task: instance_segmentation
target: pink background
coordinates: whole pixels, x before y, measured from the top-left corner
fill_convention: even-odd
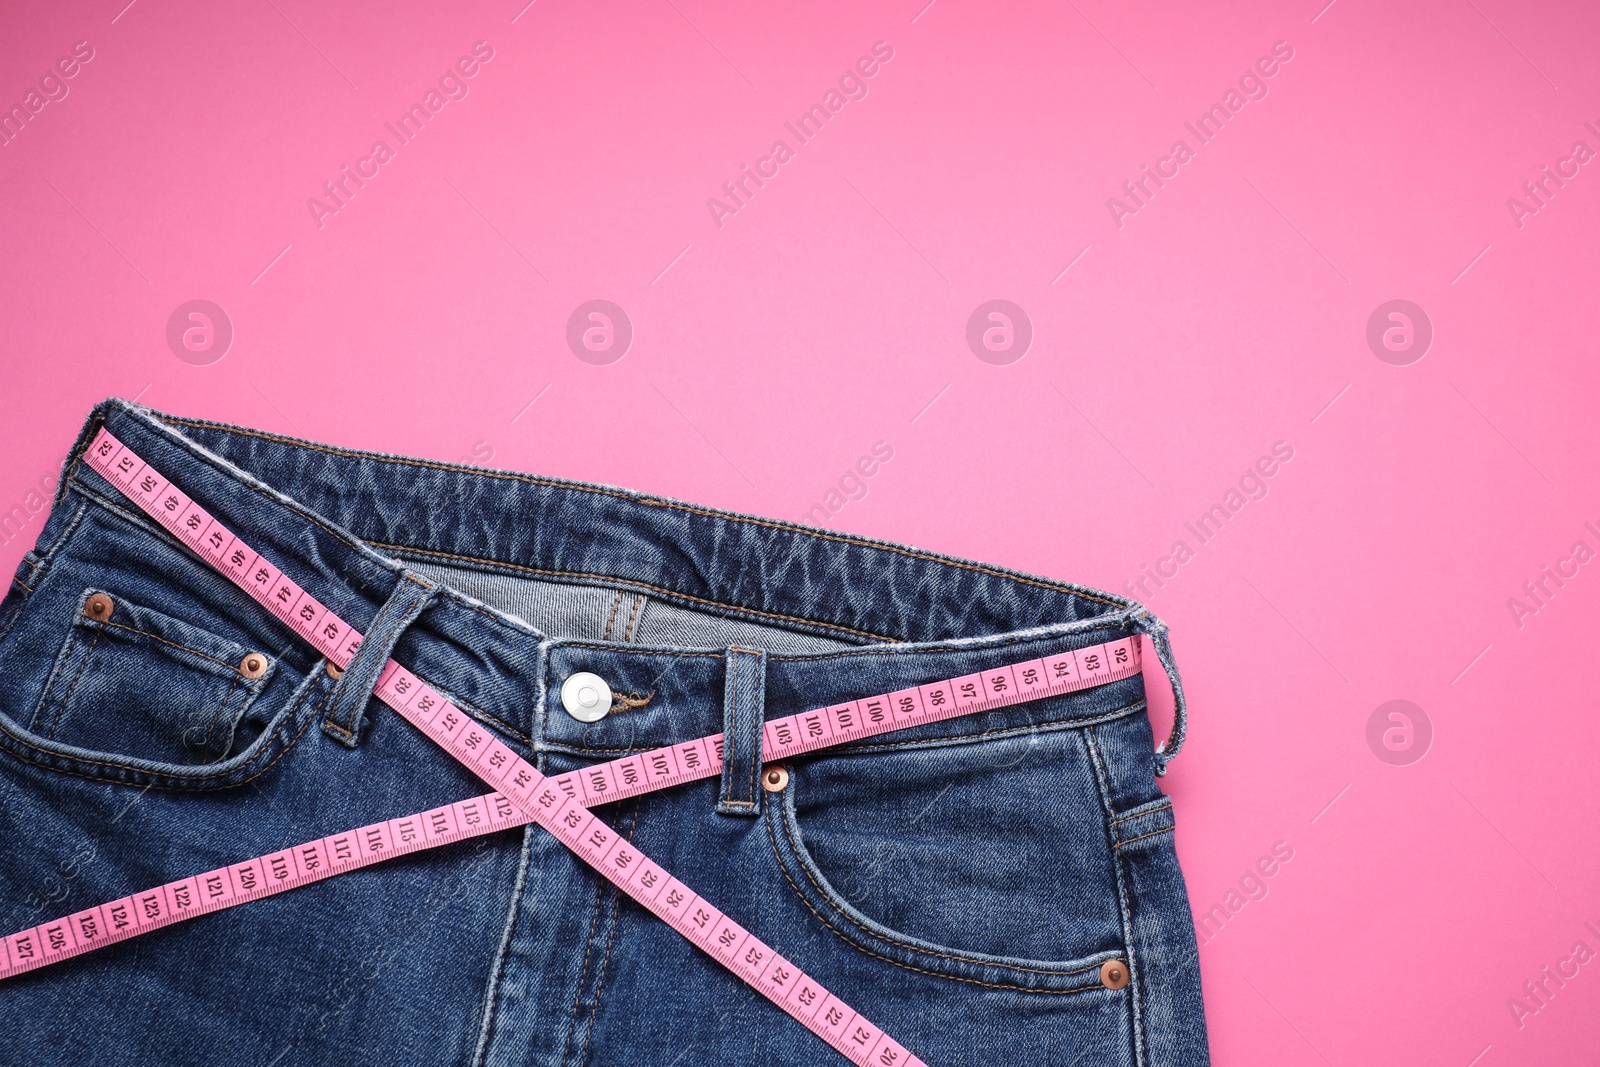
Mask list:
[[[1170,623],[1192,703],[1191,741],[1164,784],[1177,798],[1180,850],[1197,915],[1221,906],[1201,955],[1214,1054],[1219,1064],[1524,1064],[1591,1061],[1600,1038],[1600,956],[1516,1016],[1507,1002],[1600,935],[1594,655],[1600,567],[1573,559],[1574,542],[1600,553],[1600,424],[1594,418],[1600,164],[1562,163],[1578,140],[1600,152],[1600,9],[1490,1],[1181,4],[898,2],[780,8],[683,0],[606,5],[549,0],[399,5],[113,0],[16,14],[0,40],[0,105],[18,105],[77,40],[95,54],[0,150],[3,388],[0,392],[0,563],[8,573],[38,530],[34,505],[90,405],[108,395],[325,441],[593,480],[794,520],[831,498],[829,525],[1125,592],[1147,564],[1170,575],[1140,594]],[[620,361],[592,366],[567,347],[567,317],[591,298],[620,304],[635,333]],[[967,347],[967,318],[991,298],[1020,304],[1035,334],[1020,360],[993,366]],[[1392,366],[1367,345],[1368,316],[1392,298],[1420,304],[1435,334],[1421,360]],[[1393,766],[1368,741],[1368,718],[1395,698],[1418,705],[1434,734],[1423,759]],[[494,54],[408,145],[386,130],[479,40]],[[881,40],[894,52],[809,145],[785,129]],[[1294,53],[1208,145],[1186,129],[1282,40]],[[1294,454],[1207,544],[1186,529],[1281,440]],[[174,355],[167,319],[190,299],[214,301],[233,325],[232,347]],[[795,155],[721,227],[706,202],[781,138]],[[1106,202],[1181,139],[1195,155],[1120,226]],[[383,139],[395,156],[320,226],[306,202]],[[1548,166],[1578,173],[1519,217],[1507,203]],[[894,451],[873,477],[826,496],[879,440]],[[1565,559],[1578,573],[1532,600],[1522,587]],[[1244,877],[1280,841],[1294,853],[1269,881]]]

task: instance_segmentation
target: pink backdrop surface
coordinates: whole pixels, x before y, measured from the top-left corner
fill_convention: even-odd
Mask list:
[[[1600,420],[1594,419],[1600,212],[1600,8],[1492,0],[1002,4],[917,0],[779,8],[690,0],[581,4],[552,0],[373,5],[295,0],[113,1],[9,8],[0,42],[0,273],[0,500],[7,574],[38,531],[38,502],[89,406],[107,395],[340,444],[593,480],[910,543],[1139,596],[1170,623],[1193,709],[1190,742],[1166,779],[1197,922],[1213,1054],[1221,1065],[1593,1063],[1600,1040],[1600,725],[1594,651],[1600,608]],[[850,473],[875,445],[893,453],[868,479]]]

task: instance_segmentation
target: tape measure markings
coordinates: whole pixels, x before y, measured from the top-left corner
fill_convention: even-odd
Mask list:
[[[414,815],[371,825],[184,879],[71,915],[3,939],[0,979],[192,917],[244,903],[396,856],[536,821],[613,883],[855,1063],[905,1067],[922,1062],[768,946],[624,841],[586,808],[717,775],[723,764],[723,735],[717,734],[632,755],[549,779],[391,658],[379,676],[374,693],[476,774],[504,790]],[[1140,672],[1138,639],[1126,639],[771,720],[765,724],[763,760],[785,759],[878,734],[1100,685]],[[348,667],[362,636],[102,429],[86,455],[90,463],[150,515],[340,667]]]
[[[502,794],[614,884],[856,1064],[891,1067],[926,1067],[919,1059],[789,961],[635,849],[566,792],[547,785],[546,777],[391,658],[373,692],[473,772],[502,790]],[[88,449],[88,460],[134,502],[343,669],[360,646],[361,636],[102,428]],[[198,876],[161,887],[160,899],[176,901],[168,911],[188,911],[181,904],[199,889]],[[45,963],[63,958],[72,939],[70,926],[64,938],[40,943]],[[712,749],[703,738],[689,749],[708,759]],[[377,843],[389,840],[387,824],[374,824]],[[636,874],[653,871],[660,886],[647,886]],[[91,910],[104,921],[103,906]],[[685,751],[686,769],[696,769]]]
[[[774,762],[881,734],[1107,684],[1141,672],[1140,644],[1132,637],[1059,654],[767,721],[764,727],[762,761]],[[720,734],[631,755],[555,777],[556,783],[587,806],[613,802],[659,789],[721,774],[724,736]]]
[[[263,898],[319,880],[397,857],[529,823],[505,796],[493,792],[421,813],[357,828],[149,889],[13,934],[0,941],[0,979],[25,972],[188,919]]]

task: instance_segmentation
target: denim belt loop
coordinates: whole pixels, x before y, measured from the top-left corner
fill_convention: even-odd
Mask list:
[[[1169,762],[1181,749],[1185,739],[1187,727],[1187,707],[1184,692],[1172,649],[1167,626],[1143,607],[1137,607],[1132,615],[1136,629],[1149,637],[1157,657],[1169,679],[1174,696],[1174,719],[1168,738],[1156,751],[1154,756],[1156,777],[1165,776]]]
[[[761,811],[761,791],[758,781],[762,765],[766,652],[740,648],[728,648],[725,655],[723,766],[717,812],[730,815],[755,816]]]
[[[402,575],[391,595],[370,624],[359,647],[337,682],[331,695],[322,730],[329,736],[350,748],[358,747],[366,706],[380,675],[401,635],[436,598],[439,587],[406,570]]]

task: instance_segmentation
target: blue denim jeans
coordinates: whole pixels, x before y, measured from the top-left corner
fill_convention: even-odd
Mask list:
[[[936,1067],[995,1064],[1191,1067],[1209,1062],[1193,931],[1140,678],[893,733],[792,761],[780,792],[757,786],[763,720],[1144,632],[1171,665],[1163,628],[1139,606],[1117,596],[899,546],[602,487],[322,446],[108,401],[92,412],[74,458],[101,424],[368,638],[361,656],[393,656],[549,774],[725,730],[729,764],[720,778],[595,809],[649,855]],[[0,983],[0,1058],[9,1063],[177,1064],[800,1065],[844,1060],[590,870],[541,829],[528,827],[416,854],[163,930]],[[305,643],[72,458],[47,521],[0,607],[0,934],[151,886],[386,817],[417,812],[482,792],[482,784],[367,691],[354,667],[339,677]],[[609,715],[585,724],[564,710],[561,681],[580,670],[601,676],[615,695]],[[1126,959],[1132,980],[1119,989],[1101,981],[1101,964]]]

